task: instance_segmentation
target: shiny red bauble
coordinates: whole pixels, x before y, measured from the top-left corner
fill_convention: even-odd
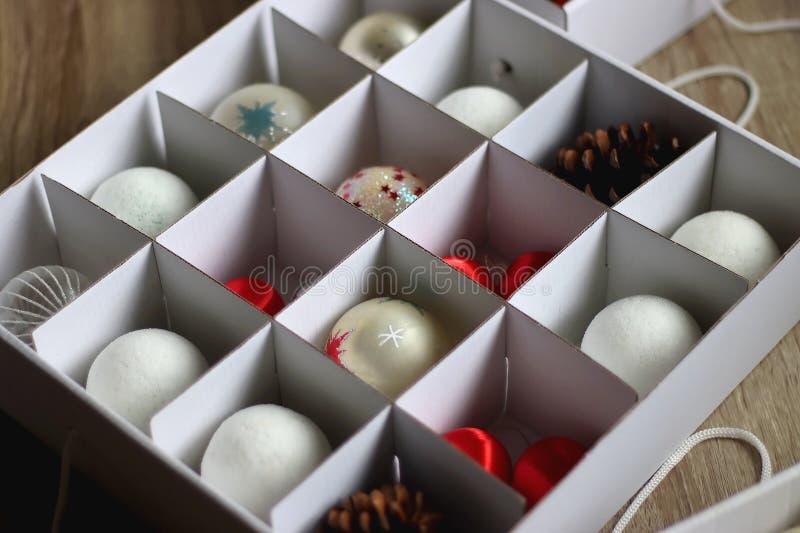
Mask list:
[[[553,252],[545,251],[535,251],[522,254],[514,260],[508,268],[505,276],[501,284],[498,288],[498,292],[502,297],[507,299],[520,287],[526,282],[554,256]]]
[[[531,508],[537,503],[568,474],[573,467],[582,459],[586,452],[586,448],[575,440],[565,437],[548,437],[537,442],[526,450],[519,458],[514,468],[512,486],[526,498],[526,508]]]
[[[500,441],[485,431],[477,428],[466,427],[454,430],[444,435],[444,438],[457,448],[469,456],[487,471],[506,483],[511,483],[511,459],[508,452]]]
[[[270,284],[262,280],[246,277],[240,277],[227,282],[225,286],[232,291],[266,313],[272,316],[276,314],[283,309],[285,305],[281,296]]]
[[[493,290],[491,278],[491,275],[488,269],[477,261],[469,258],[457,256],[444,256],[442,260],[455,269],[458,270],[490,290]]]

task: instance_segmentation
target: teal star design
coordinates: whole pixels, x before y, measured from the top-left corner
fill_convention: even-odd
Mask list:
[[[278,125],[274,122],[277,117],[285,114],[275,110],[276,100],[263,105],[256,100],[254,107],[250,108],[241,104],[237,106],[240,114],[241,126],[237,128],[237,132],[246,137],[251,138],[258,142],[262,137],[267,139],[273,144],[282,138],[289,135],[291,131],[284,127]]]

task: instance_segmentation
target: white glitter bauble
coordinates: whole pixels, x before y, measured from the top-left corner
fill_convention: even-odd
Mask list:
[[[120,172],[104,181],[97,189],[91,198],[93,202],[118,218],[149,236],[154,238],[189,212],[198,202],[197,197],[188,185],[179,177],[163,169],[152,167],[135,167]]]
[[[208,369],[208,363],[196,346],[179,334],[159,329],[145,329],[128,333],[111,342],[97,357],[90,368],[86,385],[87,392],[101,403],[133,424],[142,431],[149,434],[149,422],[152,416],[196,381]]]
[[[437,108],[467,125],[487,137],[491,138],[519,115],[524,110],[517,100],[508,94],[493,87],[485,86],[473,86],[459,89],[447,95],[437,104]]]
[[[702,335],[699,325],[691,315],[679,305],[667,299],[651,295],[638,295],[621,299],[609,305],[596,315],[587,328],[581,344],[581,350],[620,378],[636,390],[641,397],[651,391],[689,351]]]
[[[325,347],[326,354],[367,383],[390,398],[396,398],[433,365],[443,357],[450,346],[445,329],[437,319],[427,311],[414,304],[404,300],[384,297],[369,300],[355,306],[342,315],[332,328]]]
[[[402,14],[390,12],[379,12],[364,17],[351,26],[342,39],[339,46],[341,50],[375,71],[391,57],[417,39],[423,30],[423,26],[419,22],[408,16]]]
[[[310,102],[296,91],[280,85],[261,83],[247,86],[234,92],[221,101],[211,114],[211,119],[267,150],[271,149],[298,129],[314,115],[314,109]]]
[[[237,412],[225,420],[214,433],[204,454],[201,465],[201,476],[206,482],[262,519],[267,520],[271,508],[315,469],[331,452],[330,444],[321,429],[310,419],[296,412],[278,405],[271,404],[252,406]]]
[[[672,236],[672,240],[744,277],[750,281],[751,285],[758,281],[780,257],[780,250],[768,232],[756,221],[742,214],[731,211],[712,211],[697,216],[683,224]]]
[[[6,284],[0,292],[0,324],[22,341],[32,346],[32,335],[33,331],[64,307],[77,298],[89,285],[88,279],[76,270],[58,265],[36,267],[21,273]]]
[[[338,188],[336,194],[383,222],[387,222],[415,201],[426,189],[426,183],[413,173],[400,167],[378,166],[363,169],[344,181]]]

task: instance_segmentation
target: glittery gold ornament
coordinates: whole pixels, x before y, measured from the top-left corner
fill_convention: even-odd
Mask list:
[[[383,222],[387,222],[413,202],[426,190],[426,184],[412,172],[399,167],[380,166],[363,169],[343,182],[336,191],[338,195]]]

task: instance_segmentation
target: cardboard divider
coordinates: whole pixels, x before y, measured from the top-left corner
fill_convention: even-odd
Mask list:
[[[764,226],[784,252],[800,237],[800,213],[796,208],[800,195],[799,167],[800,161],[751,142],[745,136],[726,127],[721,127],[713,134],[651,181],[617,205],[615,209],[669,238],[681,224],[698,215],[711,210],[733,210],[749,216]]]
[[[57,370],[83,386],[94,358],[111,342],[127,332],[148,328],[159,328],[173,331],[192,341],[212,365],[221,359],[234,347],[266,323],[267,318],[221,286],[158,245],[152,244],[133,255],[128,261],[95,284],[91,289],[34,332],[34,342],[41,358]]]
[[[476,531],[495,532],[508,531],[522,514],[523,502],[507,487],[497,480],[488,476],[469,459],[399,409],[387,408],[344,445],[328,462],[321,467],[273,510],[273,524],[277,530],[290,532],[311,531],[324,520],[327,510],[340,504],[344,498],[358,491],[367,492],[395,482],[393,474],[395,460],[399,463],[399,480],[413,492],[423,491],[425,504],[432,510],[441,512],[452,527],[451,531]]]
[[[723,320],[708,332],[670,374],[603,438],[595,446],[584,459],[580,468],[567,478],[516,527],[523,531],[575,531],[594,530],[606,523],[652,475],[674,451],[714,410],[717,406],[762,359],[779,339],[795,325],[800,314],[800,285],[792,282],[800,265],[800,246],[795,245],[764,280],[754,287],[737,305],[727,312]],[[581,500],[581,513],[569,512]]]
[[[441,321],[446,329],[452,347],[465,337],[501,305],[500,300],[483,290],[451,268],[389,228],[382,230],[323,277],[293,304],[277,317],[278,321],[321,350],[335,322],[350,308],[366,300],[381,296],[394,296],[414,303],[427,310]]]
[[[487,430],[502,441],[514,461],[532,444],[541,438],[551,436],[569,436],[589,447],[612,427],[637,401],[636,392],[603,367],[514,308],[508,307],[495,314],[468,338],[443,362],[402,396],[396,404],[440,434],[462,427],[477,427]],[[460,375],[458,380],[451,379],[454,374]]]
[[[416,41],[379,70],[381,74],[417,96],[434,105],[454,90],[468,86],[479,85],[493,86],[512,95],[525,108],[579,63],[586,55],[578,47],[518,14],[501,3],[489,0],[472,0],[458,5]],[[499,76],[496,71],[502,63],[512,70]]]
[[[379,223],[362,212],[337,199],[327,190],[279,160],[263,157],[159,238],[159,242],[220,283],[244,276],[262,277],[280,292],[286,304],[378,230]]]
[[[387,11],[401,13],[411,17],[427,27],[434,23],[450,9],[458,4],[458,0],[308,0],[300,3],[295,0],[277,0],[275,7],[277,11],[281,11],[301,26],[312,32],[325,42],[328,48],[338,48],[339,43],[348,29],[360,19],[372,13]]]
[[[746,280],[614,212],[609,212],[596,222],[564,251],[541,270],[511,298],[510,303],[570,342],[579,345],[584,332],[593,317],[607,305],[621,298],[638,294],[652,294],[672,300],[685,308],[706,332],[747,290]]]
[[[198,51],[185,57],[156,80],[156,87],[207,116],[228,95],[245,86],[257,83],[273,83],[286,86],[298,92],[310,101],[319,112],[368,73],[367,69],[346,55],[331,47],[272,7],[281,3],[262,1],[231,23],[236,27],[214,36],[216,53],[207,55]]]
[[[360,82],[350,91],[276,148],[273,152],[275,156],[333,191],[346,179],[367,166],[398,166],[412,171],[430,186],[445,174],[479,145],[482,139],[478,134],[461,125],[390,82],[378,76],[373,76]]]
[[[91,198],[98,186],[111,176],[130,167],[153,166],[169,170],[183,179],[201,201],[247,166],[262,156],[261,150],[237,135],[211,122],[204,116],[163,94],[146,92],[119,107],[114,114],[116,121],[101,119],[78,136],[41,165],[41,171],[86,198]],[[153,108],[157,99],[159,113]]]
[[[318,353],[315,349],[281,326],[270,324],[247,340],[185,392],[152,418],[151,428],[155,445],[184,463],[198,474],[204,451],[213,434],[222,422],[236,412],[249,406],[268,403],[280,404],[311,418],[322,429],[334,450],[340,449],[358,430],[387,406],[386,399]],[[330,457],[317,470],[329,469]],[[312,497],[305,505],[316,505]],[[232,502],[241,513],[249,513]]]
[[[714,123],[708,118],[695,112],[690,106],[672,97],[668,90],[642,83],[639,79],[598,57],[593,56],[570,72],[541,97],[515,121],[497,135],[494,140],[511,151],[546,169],[554,168],[558,150],[562,147],[573,146],[578,135],[586,130],[591,132],[628,122],[638,137],[640,123],[646,120],[652,122],[659,137],[677,136],[683,149],[689,149],[714,130]]]
[[[573,188],[554,179],[542,170],[495,144],[488,142],[469,156],[427,193],[391,221],[390,226],[438,256],[456,255],[467,256],[492,266],[490,273],[494,281],[501,282],[503,269],[521,254],[533,251],[549,251],[556,253],[561,250],[605,211],[603,207]]]

